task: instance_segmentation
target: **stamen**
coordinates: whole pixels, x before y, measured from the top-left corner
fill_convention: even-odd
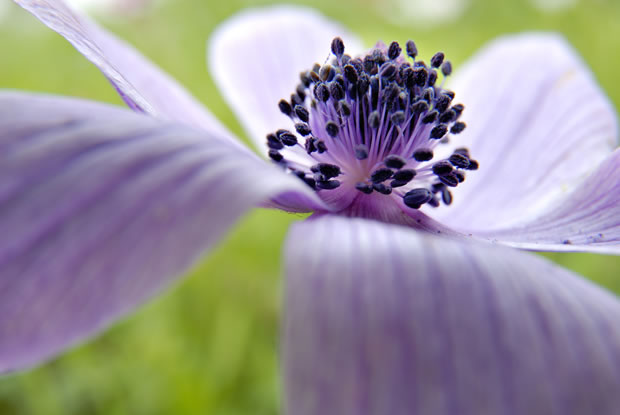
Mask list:
[[[431,65],[433,68],[437,68],[440,67],[444,60],[445,55],[441,52],[437,52],[431,59]]]
[[[470,159],[469,164],[467,168],[467,170],[477,170],[479,167],[479,163],[475,160]]]
[[[381,71],[380,73],[381,77],[387,80],[392,80],[396,75],[398,71],[396,66],[392,64],[388,64],[383,66]]]
[[[453,172],[453,168],[451,164],[445,161],[441,161],[436,163],[435,163],[432,168],[433,173],[438,176],[444,176],[449,174]]]
[[[450,75],[452,71],[452,67],[450,62],[449,61],[445,61],[441,66],[441,70],[443,75],[446,77]],[[450,203],[445,203],[448,204]]]
[[[439,122],[442,123],[446,124],[452,121],[456,118],[456,113],[452,110],[447,110],[446,112],[442,113],[439,117]]]
[[[346,101],[342,100],[343,101],[339,101],[338,106],[338,110],[340,114],[346,117],[349,117],[347,116],[351,115],[351,109],[349,105]]]
[[[380,121],[380,116],[378,112],[379,111],[374,111],[369,115],[368,119],[368,123],[371,128],[375,129],[379,127]]]
[[[326,64],[321,67],[319,71],[319,76],[322,81],[327,82],[331,80],[333,78],[334,74],[332,69],[332,65]]]
[[[375,192],[390,198],[402,199],[405,206],[416,210],[425,205],[434,207],[452,204],[453,196],[448,188],[457,186],[464,181],[466,171],[477,170],[479,166],[466,148],[457,148],[446,158],[437,158],[435,147],[449,142],[452,135],[461,134],[467,125],[459,120],[464,110],[463,104],[452,104],[456,94],[443,87],[444,81],[437,82],[439,71],[444,78],[452,74],[452,66],[441,51],[433,55],[429,66],[419,59],[416,44],[410,40],[405,45],[405,57],[399,42],[391,42],[387,48],[375,48],[363,57],[352,57],[345,53],[345,44],[338,36],[331,43],[332,58],[323,64],[316,64],[309,70],[299,73],[300,82],[288,99],[278,101],[279,110],[290,118],[295,132],[282,129],[266,136],[269,158],[303,181],[320,195],[337,188],[359,192],[352,203]]]
[[[428,74],[427,85],[431,87],[435,85],[437,78],[437,72],[434,70],[430,70]]]
[[[370,179],[373,183],[379,183],[391,178],[392,177],[394,173],[392,169],[386,168],[381,168],[376,170],[371,174]]]
[[[331,50],[334,55],[339,58],[342,58],[345,48],[343,40],[339,37],[337,37],[333,39],[331,46]]]
[[[438,116],[438,112],[436,111],[432,111],[428,113],[422,118],[422,123],[425,124],[429,124],[433,123],[437,120]]]
[[[283,156],[277,150],[271,149],[268,152],[269,157],[273,160],[277,162],[279,162],[283,160]]]
[[[453,106],[452,105],[452,109],[456,114],[456,119],[458,119],[462,113],[464,109],[464,105],[462,104],[457,104]]]
[[[394,41],[390,45],[388,49],[388,56],[390,60],[394,60],[398,58],[400,55],[402,50],[398,42]]]
[[[405,194],[403,198],[404,203],[409,207],[414,209],[418,209],[424,204],[431,200],[433,196],[429,190],[425,188],[418,188],[410,191]]]
[[[402,181],[407,182],[411,181],[416,175],[416,171],[412,169],[403,169],[394,173],[393,178],[398,181]]]
[[[440,124],[436,126],[431,130],[430,137],[432,139],[439,139],[443,137],[448,131],[448,127],[444,124]]]
[[[360,145],[355,148],[355,155],[356,159],[361,160],[368,158],[368,148],[364,145]]]
[[[297,117],[302,121],[306,123],[309,121],[309,114],[308,110],[304,107],[300,105],[297,105],[294,110]]]
[[[452,173],[448,173],[450,174],[442,175],[438,176],[438,179],[444,184],[450,187],[455,187],[459,184],[456,174]]]
[[[332,190],[340,186],[340,181],[336,180],[330,180],[326,181],[318,181],[316,182],[316,186],[321,189],[328,190]]]
[[[311,131],[309,126],[305,123],[296,123],[295,126],[296,132],[303,136],[307,136],[311,134]]]
[[[284,146],[280,140],[279,140],[275,134],[268,134],[267,137],[267,144],[270,149],[276,150],[280,150],[284,148]]]
[[[428,72],[425,67],[420,67],[414,70],[415,84],[419,87],[424,87],[428,78]]]
[[[280,100],[278,104],[280,111],[284,114],[288,116],[290,116],[292,112],[292,108],[290,104],[285,100]]]
[[[319,172],[327,178],[333,178],[338,176],[341,172],[340,167],[336,165],[327,163],[320,163],[311,167],[311,172]]]
[[[352,84],[356,84],[358,80],[358,75],[357,71],[354,66],[349,64],[344,67],[344,75],[347,80]]]
[[[457,122],[451,127],[450,132],[453,134],[458,134],[462,132],[465,129],[466,125],[465,123],[461,122]]]
[[[441,193],[442,199],[442,201],[445,203],[443,204],[450,205],[452,202],[452,195],[450,191],[446,188],[444,188]]]
[[[356,189],[366,194],[371,194],[373,191],[373,186],[367,183],[361,182],[360,182],[355,185]]]
[[[406,118],[405,115],[406,114],[402,111],[397,111],[391,115],[391,120],[393,124],[398,125],[402,125]]]
[[[319,83],[316,87],[314,91],[315,95],[320,101],[325,102],[329,99],[330,95],[328,87],[323,83]]]
[[[469,163],[469,158],[461,154],[457,153],[453,153],[448,159],[451,164],[455,167],[459,168],[463,168],[465,169],[469,167],[470,161]]]
[[[298,142],[297,137],[293,134],[287,131],[278,135],[278,137],[284,145],[289,146],[293,146],[297,144]]]
[[[392,188],[389,186],[382,183],[373,183],[373,189],[378,192],[385,195],[388,195],[392,193]]]
[[[447,109],[449,105],[451,100],[450,96],[446,94],[441,94],[443,95],[438,96],[435,103],[434,107],[439,113],[443,113]]]
[[[406,44],[406,50],[407,54],[410,58],[415,59],[418,53],[417,48],[414,42],[415,41],[409,40]]]
[[[328,121],[325,126],[325,129],[328,134],[332,137],[336,137],[338,135],[339,129],[338,125],[332,121]]]
[[[427,161],[431,160],[433,157],[433,152],[431,149],[423,148],[422,148],[417,150],[413,153],[413,157],[415,160],[420,162]]]
[[[344,90],[341,85],[337,82],[332,82],[329,88],[331,96],[334,100],[339,100],[343,98],[344,98]]]
[[[403,157],[396,155],[389,155],[384,159],[384,163],[387,167],[391,168],[398,169],[402,168],[407,162]]]

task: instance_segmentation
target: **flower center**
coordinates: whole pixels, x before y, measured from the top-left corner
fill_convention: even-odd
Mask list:
[[[297,176],[322,196],[337,189],[354,192],[360,197],[377,193],[385,196],[402,198],[404,205],[412,209],[419,209],[424,203],[436,207],[442,202],[447,205],[452,203],[452,195],[449,188],[456,187],[465,180],[465,170],[477,170],[478,162],[472,159],[467,148],[457,148],[446,158],[435,157],[435,148],[441,144],[448,144],[452,135],[458,134],[466,128],[465,123],[459,120],[464,108],[463,104],[452,104],[455,93],[443,88],[443,82],[452,70],[450,62],[445,60],[442,52],[435,53],[428,65],[416,59],[417,49],[413,41],[406,42],[406,53],[412,62],[407,62],[397,41],[386,47],[377,47],[363,57],[353,58],[344,53],[344,42],[338,37],[332,41],[331,50],[335,58],[323,65],[315,64],[312,69],[300,74],[301,81],[289,101],[283,99],[278,104],[281,111],[293,121],[295,132],[283,129],[267,135],[268,155],[276,163]],[[443,77],[441,85],[437,85],[439,71]]]

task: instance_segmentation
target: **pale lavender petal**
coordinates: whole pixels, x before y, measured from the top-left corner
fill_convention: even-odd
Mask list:
[[[222,94],[235,112],[258,149],[262,151],[266,149],[265,135],[280,128],[292,128],[291,120],[279,112],[278,101],[283,98],[288,100],[298,84],[300,72],[310,69],[315,62],[323,63],[330,53],[331,42],[336,35],[344,38],[346,52],[356,54],[362,50],[359,41],[341,26],[327,19],[314,10],[293,6],[276,6],[268,8],[246,10],[233,17],[220,26],[211,37],[209,47],[209,66]]]
[[[15,0],[15,2],[34,15],[49,27],[67,39],[73,46],[102,71],[131,109],[157,117],[181,122],[200,127],[221,137],[230,140],[235,140],[231,133],[201,104],[180,85],[131,46],[106,31],[87,17],[73,11],[61,0]]]
[[[174,280],[215,244],[238,218],[250,208],[281,192],[301,192],[313,196],[304,184],[253,156],[238,151],[233,144],[218,140],[200,130],[152,118],[123,109],[86,101],[3,92],[0,96],[0,229],[3,236],[0,240],[0,372],[22,369],[46,359],[102,329]]]
[[[285,400],[288,415],[337,414],[341,415],[480,414],[507,415],[550,415],[616,414],[620,404],[620,303],[616,297],[579,276],[531,254],[505,248],[457,241],[367,220],[327,216],[295,224],[286,242],[286,299],[283,341]]]
[[[487,45],[465,65],[451,84],[456,94],[455,100],[464,103],[466,107],[462,117],[469,127],[453,139],[453,143],[470,147],[472,156],[480,161],[480,169],[469,174],[465,183],[454,191],[454,202],[452,206],[427,212],[433,217],[464,232],[491,231],[525,223],[538,217],[555,203],[572,198],[571,192],[617,147],[618,128],[614,109],[581,59],[564,39],[557,35],[540,33],[501,37]]]
[[[306,192],[293,191],[289,192],[284,192],[280,193],[269,200],[261,204],[260,206],[266,208],[278,209],[293,213],[307,213],[319,210],[320,211],[330,211],[330,207],[328,206],[314,194],[310,194]]]
[[[620,255],[620,150],[616,150],[596,171],[575,190],[552,206],[542,215],[521,225],[497,229],[480,235],[505,244],[520,248],[539,250],[564,251],[580,251]]]

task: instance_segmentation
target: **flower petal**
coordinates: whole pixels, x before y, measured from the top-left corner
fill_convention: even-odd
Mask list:
[[[343,28],[325,18],[312,9],[292,6],[276,6],[268,8],[243,11],[222,24],[211,37],[208,54],[209,66],[222,94],[236,113],[248,134],[260,151],[266,150],[265,135],[280,128],[292,128],[291,120],[279,112],[278,101],[283,98],[288,100],[299,82],[299,73],[312,67],[315,62],[323,63],[329,55],[331,42],[336,35],[344,39],[347,53],[357,54],[361,51],[360,42]]]
[[[568,196],[559,200],[542,215],[522,225],[495,230],[485,233],[487,237],[507,245],[526,249],[560,251],[576,251],[602,253],[620,255],[620,150],[616,150],[593,174]]]
[[[367,220],[326,216],[296,224],[287,239],[286,260],[287,283],[283,346],[287,413],[291,415],[322,414],[465,414],[529,414],[615,414],[620,406],[620,303],[616,297],[576,275],[534,255],[510,249],[451,240]]]
[[[180,275],[219,240],[232,224],[248,209],[281,192],[305,192],[310,198],[314,193],[298,180],[284,174],[253,155],[238,151],[233,144],[217,140],[199,130],[151,118],[122,109],[86,101],[3,92],[0,96],[0,227],[3,237],[0,241],[0,372],[16,370],[36,364],[100,330],[157,292]]]
[[[20,6],[29,11],[49,27],[64,37],[81,53],[101,70],[131,109],[157,117],[181,122],[200,127],[225,139],[235,140],[231,134],[211,113],[172,78],[143,56],[131,46],[106,31],[87,17],[74,12],[62,0],[14,0]]]
[[[455,190],[454,204],[448,208],[442,208],[429,214],[447,224],[465,231],[493,230],[527,222],[537,217],[556,202],[572,198],[571,193],[611,152],[617,145],[618,130],[616,116],[612,106],[581,59],[564,39],[555,34],[524,34],[499,38],[482,49],[458,74],[452,85],[458,102],[463,102],[466,107],[463,117],[469,127],[461,134],[453,139],[455,143],[469,147],[474,158],[480,161],[480,169],[467,176],[467,182]]]

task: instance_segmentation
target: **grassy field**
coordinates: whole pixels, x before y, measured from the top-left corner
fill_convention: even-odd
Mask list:
[[[281,298],[280,247],[290,223],[301,217],[272,211],[255,211],[244,218],[221,245],[182,282],[94,340],[32,371],[0,379],[0,415],[25,414],[57,415],[84,414],[178,414],[257,415],[278,413],[281,387],[278,372],[278,326]],[[554,13],[541,12],[526,1],[473,0],[457,21],[434,25],[413,22],[400,26],[379,12],[389,6],[380,0],[338,1],[319,0],[305,3],[340,21],[362,37],[369,47],[381,38],[385,41],[415,39],[424,56],[443,49],[457,67],[484,42],[500,34],[529,30],[549,30],[562,32],[585,58],[617,109],[620,104],[620,84],[617,79],[620,68],[620,2],[613,0],[582,0],[574,8]],[[128,40],[181,81],[236,133],[243,134],[205,69],[205,41],[218,23],[244,7],[265,5],[270,2],[232,1],[168,0],[144,17],[118,22],[104,21],[105,25]],[[0,87],[43,91],[121,103],[99,72],[65,42],[16,6],[10,5],[8,18],[0,25]],[[554,260],[620,293],[620,258],[581,254],[549,254]]]

